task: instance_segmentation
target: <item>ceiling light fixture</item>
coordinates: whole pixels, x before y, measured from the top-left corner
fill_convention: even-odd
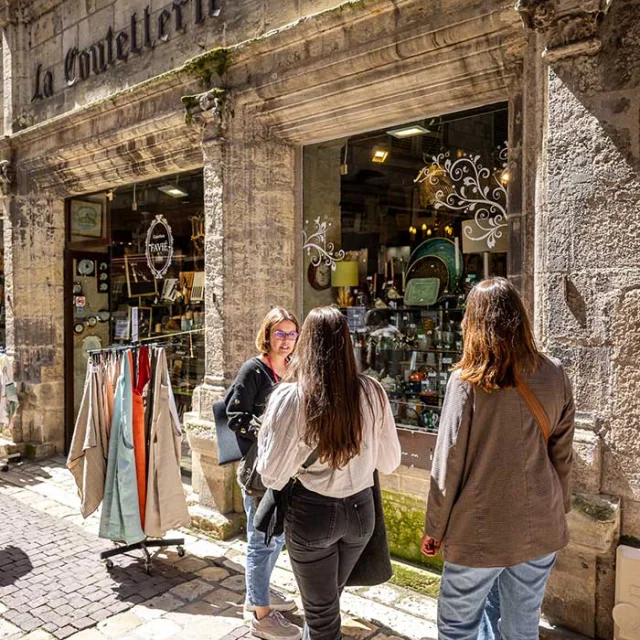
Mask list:
[[[424,127],[420,125],[409,125],[401,128],[390,130],[386,132],[387,134],[400,139],[431,133],[431,131]]]
[[[174,198],[183,198],[188,196],[189,194],[187,191],[176,185],[169,184],[165,185],[158,186],[158,190]]]
[[[389,153],[388,149],[381,147],[375,147],[372,158],[372,162],[379,163],[384,163],[388,157]]]

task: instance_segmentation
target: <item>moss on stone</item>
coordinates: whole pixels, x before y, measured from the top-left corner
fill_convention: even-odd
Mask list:
[[[25,443],[24,452],[25,457],[31,459],[35,459],[36,457],[37,450],[35,445],[30,443]]]
[[[441,576],[423,569],[395,562],[393,562],[393,575],[390,581],[393,584],[416,591],[424,595],[436,598],[438,597],[441,579]]]
[[[588,501],[584,496],[574,494],[572,501],[572,505],[575,510],[585,515],[594,521],[605,522],[613,520],[615,516],[615,508],[613,505],[600,501]]]
[[[182,67],[182,71],[199,79],[206,87],[210,86],[212,76],[216,74],[221,77],[227,70],[232,62],[232,53],[230,49],[226,48],[216,48],[189,60]]]
[[[419,565],[428,567],[441,572],[443,563],[441,556],[430,558],[425,557],[421,552],[420,548],[424,529],[424,518],[425,502],[418,498],[389,491],[382,490],[389,546],[392,556]]]

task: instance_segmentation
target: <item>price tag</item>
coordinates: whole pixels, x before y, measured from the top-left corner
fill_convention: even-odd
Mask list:
[[[452,364],[452,358],[450,357],[443,357],[442,359],[442,363],[445,364]]]
[[[433,371],[429,371],[431,372],[428,372],[428,377],[437,377],[437,373]]]

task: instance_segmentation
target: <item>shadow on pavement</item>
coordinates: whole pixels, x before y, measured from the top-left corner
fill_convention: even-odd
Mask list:
[[[10,545],[0,550],[0,587],[4,587],[14,583],[18,579],[32,571],[33,567],[28,555],[23,550],[15,546]]]

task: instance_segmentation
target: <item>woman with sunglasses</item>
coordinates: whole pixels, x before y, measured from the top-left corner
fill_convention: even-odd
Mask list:
[[[251,358],[242,365],[226,399],[229,426],[236,434],[240,449],[245,456],[255,441],[264,409],[275,384],[279,382],[286,372],[288,361],[295,348],[299,330],[299,323],[295,316],[282,308],[274,308],[264,318],[256,339],[256,346],[260,355]],[[263,534],[255,530],[253,521],[257,505],[257,498],[242,492],[247,521],[246,609],[253,613],[251,627],[253,635],[264,640],[298,640],[300,633],[298,628],[288,622],[279,612],[295,609],[295,603],[270,589],[270,577],[284,543],[284,536],[274,537],[267,546]]]

